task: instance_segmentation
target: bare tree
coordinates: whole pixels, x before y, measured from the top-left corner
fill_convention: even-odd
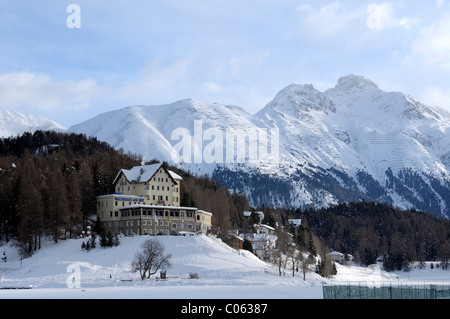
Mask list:
[[[142,251],[137,253],[131,265],[131,270],[135,272],[139,271],[141,279],[150,278],[154,274],[160,269],[170,267],[169,259],[171,258],[171,255],[164,255],[164,247],[159,241],[152,239],[148,239],[141,245]]]
[[[308,252],[302,253],[304,252],[300,252],[300,260],[302,268],[303,278],[304,282],[306,279],[306,273],[310,271],[309,266],[312,264],[314,264],[314,257]]]
[[[277,227],[276,230],[277,241],[276,244],[278,252],[276,256],[276,258],[275,263],[276,263],[278,267],[279,275],[282,276],[286,267],[288,259],[287,254],[288,249],[291,245],[289,234],[285,231],[283,227]]]

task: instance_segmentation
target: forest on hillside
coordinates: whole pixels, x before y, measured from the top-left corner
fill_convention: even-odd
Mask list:
[[[56,241],[77,236],[89,225],[96,226],[96,195],[114,193],[113,180],[122,168],[128,169],[142,163],[142,159],[138,156],[115,150],[107,144],[81,134],[72,134],[42,131],[37,131],[33,134],[28,133],[15,137],[0,139],[0,240],[16,239],[24,255],[30,254],[41,247],[41,241],[44,237]],[[250,209],[246,196],[230,193],[218,184],[205,177],[197,177],[175,168],[170,167],[183,177],[181,185],[181,195],[182,205],[197,207],[204,210],[214,212],[213,229],[215,233],[226,233],[239,218],[239,212]]]
[[[450,221],[425,212],[420,212],[413,209],[407,210],[402,210],[386,204],[362,201],[355,203],[342,203],[331,207],[316,209],[312,208],[284,210],[281,214],[283,220],[290,218],[301,218],[304,226],[310,229],[332,249],[341,253],[353,255],[361,265],[369,265],[375,263],[378,257],[382,257],[385,270],[407,270],[413,261],[438,261],[444,268],[448,267],[450,260]]]
[[[96,226],[96,196],[115,192],[112,183],[121,168],[129,169],[142,163],[142,157],[115,150],[107,144],[81,134],[74,134],[37,131],[15,137],[0,139],[0,241],[16,240],[23,254],[31,254],[40,247],[43,238],[56,241],[80,235],[87,225]],[[280,226],[290,233],[293,241],[307,251],[323,256],[331,249],[347,254],[352,254],[360,264],[367,265],[374,263],[378,257],[383,256],[386,270],[407,269],[410,261],[438,261],[447,268],[450,258],[450,220],[414,210],[401,210],[388,205],[371,202],[345,203],[325,208],[251,208],[246,196],[231,192],[207,176],[197,176],[163,163],[182,177],[181,190],[181,205],[199,208],[213,213],[212,233],[225,240],[230,230],[243,229],[248,222],[243,217],[243,211],[262,210],[265,216],[264,222],[274,227]],[[302,219],[301,227],[295,229],[287,221],[291,218]]]

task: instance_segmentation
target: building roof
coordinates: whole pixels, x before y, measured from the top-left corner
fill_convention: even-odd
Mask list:
[[[177,180],[182,180],[181,176],[167,169],[160,163],[146,165],[140,166],[136,166],[129,170],[125,169],[121,169],[112,183],[115,184],[122,173],[130,183],[144,183],[149,181],[157,171],[161,168],[167,171],[169,175],[175,183],[178,183]]]
[[[288,219],[288,221],[289,223],[294,225],[295,226],[300,226],[301,224],[301,219]]]
[[[131,209],[140,208],[145,208],[149,209],[153,208],[158,209],[169,209],[188,210],[192,210],[196,211],[199,210],[195,207],[190,207],[170,206],[152,205],[136,204],[131,204],[133,205],[124,206],[119,208],[119,210]]]

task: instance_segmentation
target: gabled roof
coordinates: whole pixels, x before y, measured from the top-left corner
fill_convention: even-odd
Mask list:
[[[168,174],[175,184],[179,184],[177,180],[182,180],[182,178],[177,174],[167,169],[160,163],[146,165],[140,166],[136,166],[129,170],[123,169],[122,168],[112,183],[115,184],[119,178],[122,173],[130,183],[144,183],[149,181],[155,174],[159,169],[164,169]]]

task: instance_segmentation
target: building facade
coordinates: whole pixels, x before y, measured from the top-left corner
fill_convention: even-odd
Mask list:
[[[182,178],[174,172],[167,169],[162,164],[151,164],[153,165],[136,166],[129,170],[122,169],[115,178],[114,185],[115,193],[97,197],[97,214],[105,230],[115,234],[131,235],[135,234],[140,235],[181,234],[185,232],[197,232],[206,233],[211,230],[212,214],[194,207],[180,207],[180,189]]]

